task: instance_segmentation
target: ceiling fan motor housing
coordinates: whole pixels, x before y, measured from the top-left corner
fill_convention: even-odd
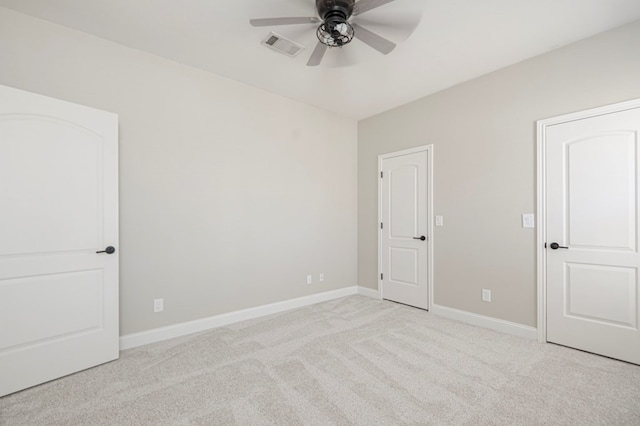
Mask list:
[[[354,10],[355,0],[316,0],[316,5],[319,16],[324,20],[325,20],[332,16],[339,16],[346,21],[350,18]]]

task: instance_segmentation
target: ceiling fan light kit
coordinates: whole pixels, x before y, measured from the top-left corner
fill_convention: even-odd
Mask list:
[[[343,22],[325,22],[318,27],[316,34],[319,41],[329,47],[341,47],[351,42],[354,37],[355,33],[353,26],[345,21]]]
[[[396,0],[316,0],[316,10],[318,17],[289,17],[254,19],[250,20],[250,24],[255,27],[306,24],[320,24],[316,30],[318,43],[306,65],[315,66],[320,64],[328,48],[345,46],[352,42],[354,38],[359,40],[381,53],[386,55],[396,47],[395,43],[351,21],[359,15]]]

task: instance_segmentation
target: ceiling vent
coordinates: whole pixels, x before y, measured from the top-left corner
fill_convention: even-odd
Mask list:
[[[286,55],[290,57],[294,57],[304,50],[304,46],[301,45],[272,32],[262,43],[264,45],[269,48]]]

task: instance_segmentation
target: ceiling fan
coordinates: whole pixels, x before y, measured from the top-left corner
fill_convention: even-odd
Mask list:
[[[307,64],[309,66],[316,66],[320,64],[328,48],[337,47],[342,47],[350,43],[354,38],[359,40],[381,53],[386,55],[395,49],[396,44],[385,38],[363,27],[356,22],[358,16],[396,0],[316,0],[317,17],[287,17],[273,18],[251,19],[250,25],[257,27],[305,24],[319,24],[316,30],[318,42]]]

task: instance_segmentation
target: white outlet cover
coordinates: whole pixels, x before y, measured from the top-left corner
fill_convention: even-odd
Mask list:
[[[482,300],[486,302],[491,302],[491,290],[485,289],[483,289],[482,292]]]
[[[312,275],[308,275],[307,278],[307,284],[312,284]]]
[[[319,282],[324,282],[324,275],[325,274],[321,273],[319,275]]]

